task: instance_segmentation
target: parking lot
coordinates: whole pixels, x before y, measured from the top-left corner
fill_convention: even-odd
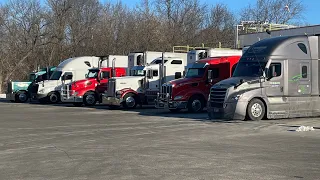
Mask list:
[[[320,118],[311,118],[276,120],[269,120],[256,122],[250,121],[217,121],[207,120],[205,112],[200,114],[172,113],[151,108],[145,108],[131,111],[119,110],[110,110],[102,105],[94,108],[76,107],[67,104],[59,105],[19,104],[0,101],[0,179],[122,179],[178,179],[216,179],[220,180],[229,179],[320,179]],[[302,125],[315,127],[315,131],[305,132],[297,132],[293,130]]]

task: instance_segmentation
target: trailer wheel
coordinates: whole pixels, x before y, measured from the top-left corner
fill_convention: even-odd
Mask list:
[[[260,100],[256,98],[252,99],[249,103],[247,107],[247,118],[250,120],[259,121],[257,120],[262,120],[264,118],[266,110],[265,111],[265,106],[263,102]]]
[[[54,104],[58,103],[59,101],[60,103],[60,97],[59,93],[55,92],[50,92],[48,95],[48,99],[49,103]]]
[[[75,102],[72,104],[76,107],[81,107],[83,103],[79,102]]]
[[[24,91],[19,91],[15,96],[15,102],[19,103],[23,103],[27,102],[28,98],[28,94]]]
[[[96,94],[93,92],[87,92],[83,97],[83,102],[85,105],[86,106],[93,106],[95,105],[97,101]]]
[[[123,99],[124,99],[124,102],[122,103],[124,108],[127,109],[132,109],[136,108],[138,99],[136,95],[132,93],[129,93],[125,95]]]
[[[202,112],[205,103],[202,97],[198,95],[194,96],[192,96],[188,101],[188,106],[187,104],[188,110],[189,112],[196,113]]]

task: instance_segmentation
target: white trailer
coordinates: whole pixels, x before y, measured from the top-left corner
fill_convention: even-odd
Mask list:
[[[150,63],[155,59],[162,56],[162,52],[148,51],[144,51],[146,52],[135,52],[129,53],[128,58],[129,58],[128,67],[130,70],[135,66],[144,66]]]
[[[34,85],[37,92],[35,96],[38,101],[42,103],[56,103],[60,101],[60,97],[62,86],[69,84],[74,81],[75,81],[87,78],[85,76],[90,68],[110,67],[112,64],[113,57],[120,61],[116,61],[118,66],[126,67],[128,60],[128,56],[117,56],[109,55],[107,56],[103,56],[99,57],[95,56],[86,56],[70,58],[63,61],[58,65],[56,69],[51,76],[49,80],[43,81]]]

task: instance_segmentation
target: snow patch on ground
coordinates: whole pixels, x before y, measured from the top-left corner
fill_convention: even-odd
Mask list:
[[[298,132],[310,131],[314,131],[314,128],[309,126],[301,126],[295,130]]]
[[[6,94],[0,94],[0,99],[5,99],[6,98]]]

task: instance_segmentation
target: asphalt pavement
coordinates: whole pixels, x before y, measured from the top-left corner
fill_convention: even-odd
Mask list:
[[[26,179],[30,180],[45,179],[96,179],[100,180],[113,179],[136,179],[140,180],[163,179],[178,180],[199,179],[212,179],[223,180],[236,179],[269,180],[296,179],[311,180],[320,179],[320,118],[308,118],[256,121],[216,121],[208,120],[205,112],[200,114],[180,113],[173,113],[152,108],[145,108],[134,110],[109,110],[106,106],[89,107],[75,107],[67,104],[57,105],[23,104],[2,102],[0,104],[0,179]],[[303,125],[314,127],[315,131],[303,132],[298,132],[294,130]]]

